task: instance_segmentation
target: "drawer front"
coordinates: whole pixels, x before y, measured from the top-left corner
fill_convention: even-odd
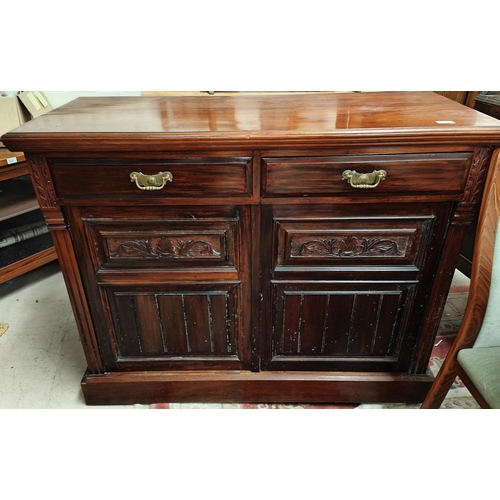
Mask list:
[[[276,270],[305,266],[312,267],[351,266],[411,266],[417,268],[421,265],[425,248],[433,227],[435,217],[429,215],[420,217],[395,218],[385,217],[340,218],[335,219],[310,221],[306,220],[275,220],[275,233],[277,234],[276,249],[273,253],[276,257],[274,268]]]
[[[472,153],[440,153],[435,154],[368,155],[358,156],[303,157],[287,158],[262,158],[263,176],[263,195],[268,197],[275,196],[296,196],[305,195],[318,196],[339,195],[362,196],[377,196],[387,194],[409,194],[414,193],[459,195],[464,188]],[[384,171],[383,179],[379,176],[370,177],[364,182],[352,175],[345,174],[346,171],[354,171],[358,174],[371,174],[377,171]]]
[[[247,197],[251,195],[251,158],[202,158],[186,160],[182,159],[141,161],[125,160],[121,161],[87,160],[52,160],[51,165],[57,197],[131,197],[145,199],[156,197],[166,198],[195,197],[211,198],[224,197]],[[150,176],[146,179],[138,175],[137,182],[130,177],[134,172]],[[165,180],[159,180],[152,177],[164,172]]]
[[[202,221],[194,222],[164,221],[160,224],[144,221],[129,221],[97,222],[89,220],[85,221],[98,269],[125,268],[187,269],[194,267],[216,267],[236,271],[237,267],[235,245],[236,232],[238,229],[237,222],[220,222]]]
[[[446,228],[453,206],[453,202],[381,204],[368,203],[350,204],[348,211],[343,204],[301,205],[268,205],[263,208],[263,224],[267,240],[264,246],[272,247],[272,253],[264,252],[262,258],[271,271],[272,276],[292,276],[297,273],[315,273],[318,277],[346,272],[351,273],[380,272],[397,274],[402,271],[414,273],[422,272],[432,254],[432,259],[437,258],[446,233]]]
[[[175,207],[175,210],[161,210],[145,207],[138,211],[125,206],[121,211],[96,208],[82,211],[82,220],[88,247],[92,255],[95,271],[118,270],[161,270],[218,269],[231,272],[238,272],[240,253],[236,250],[242,232],[240,211],[237,207],[215,208],[208,210],[194,210],[188,207]]]

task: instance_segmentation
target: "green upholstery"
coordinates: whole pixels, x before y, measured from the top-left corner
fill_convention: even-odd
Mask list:
[[[487,347],[479,348],[474,346],[474,348],[467,349],[463,349],[458,353],[457,358],[460,365],[469,377],[476,388],[492,408],[500,409],[500,347]]]
[[[474,345],[475,348],[500,346],[500,226],[496,234],[492,267],[490,292],[488,300],[488,304],[481,329]]]

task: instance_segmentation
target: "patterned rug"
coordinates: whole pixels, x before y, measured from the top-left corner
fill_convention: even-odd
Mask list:
[[[468,285],[461,284],[457,285],[452,285],[447,300],[429,364],[432,373],[436,375],[439,370],[460,326],[468,296]],[[160,403],[151,405],[151,409],[418,409],[421,405],[391,404],[362,404],[358,405],[344,404],[258,404],[232,403],[215,403],[211,404],[203,403]],[[442,405],[440,409],[478,409],[479,407],[461,381],[457,378]]]
[[[435,341],[429,364],[431,371],[435,376],[438,372],[455,338],[462,320],[468,296],[468,286],[460,285],[462,286],[452,286],[449,293],[438,332]],[[457,377],[441,406],[441,409],[478,409],[480,408],[460,379]],[[358,406],[357,409],[370,409],[374,408],[389,409],[410,409],[419,408],[421,405],[410,405],[398,404],[378,405],[364,404]]]

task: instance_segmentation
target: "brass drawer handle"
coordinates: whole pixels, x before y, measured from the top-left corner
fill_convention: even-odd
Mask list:
[[[161,190],[165,185],[167,181],[172,182],[173,176],[170,172],[160,172],[155,175],[146,175],[141,172],[131,172],[130,177],[131,182],[135,182],[138,188],[142,190]]]
[[[346,180],[353,188],[364,189],[369,189],[377,187],[381,181],[385,179],[388,173],[384,170],[375,170],[371,173],[368,174],[364,173],[360,174],[353,170],[345,170],[342,174],[342,180]]]

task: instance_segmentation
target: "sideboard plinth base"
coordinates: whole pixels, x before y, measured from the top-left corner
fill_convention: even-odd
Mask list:
[[[399,403],[409,404],[422,402],[434,378],[428,369],[426,374],[417,375],[382,373],[310,372],[266,372],[234,371],[190,372],[132,372],[108,373],[96,375],[85,373],[81,386],[88,405],[145,404],[175,402],[222,403]]]

